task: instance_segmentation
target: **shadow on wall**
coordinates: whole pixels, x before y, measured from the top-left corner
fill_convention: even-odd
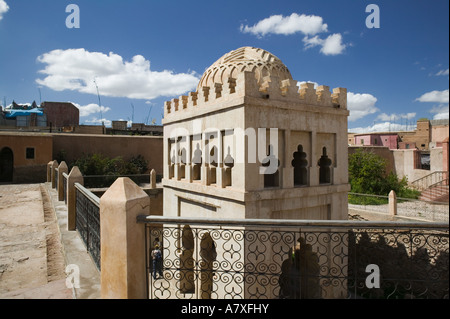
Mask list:
[[[449,299],[449,268],[448,237],[439,235],[427,234],[412,237],[409,233],[401,234],[397,233],[371,234],[364,232],[349,232],[349,276],[349,291],[354,291],[360,298],[403,299],[424,299],[428,298],[435,299]],[[365,281],[369,274],[365,268],[372,263],[378,266],[380,271],[380,288],[368,289]]]

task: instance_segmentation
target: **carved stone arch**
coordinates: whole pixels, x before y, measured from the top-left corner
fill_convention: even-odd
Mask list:
[[[275,187],[279,187],[280,183],[279,178],[279,172],[280,162],[278,158],[274,155],[273,154],[273,146],[269,144],[268,149],[268,153],[266,158],[262,161],[262,165],[263,167],[269,167],[271,163],[276,162],[277,164],[277,168],[275,172],[273,173],[265,173],[264,176],[264,188]],[[270,168],[267,168],[266,171],[269,169]]]
[[[200,148],[200,144],[198,142],[196,145],[196,148],[193,153],[192,164],[193,165],[192,170],[192,175],[193,173],[192,179],[195,180],[201,180],[201,174],[202,156],[202,152]]]
[[[209,158],[209,162],[210,178],[210,182],[211,184],[215,184],[217,179],[216,174],[217,176],[218,157],[218,150],[217,146],[213,146],[210,151]]]
[[[186,174],[185,175],[187,159],[186,155],[187,153],[185,148],[183,148],[179,150],[178,155],[180,165],[179,170],[179,177],[181,178],[185,178]]]
[[[322,151],[322,155],[318,162],[319,170],[319,183],[322,184],[327,184],[331,183],[331,172],[332,160],[328,157],[327,152],[327,148],[323,146]]]
[[[297,151],[293,153],[293,159],[291,162],[292,167],[293,165],[294,171],[294,186],[303,186],[308,184],[307,179],[308,174],[307,173],[307,167],[308,163],[307,159],[307,155],[303,150],[303,146],[298,144]]]

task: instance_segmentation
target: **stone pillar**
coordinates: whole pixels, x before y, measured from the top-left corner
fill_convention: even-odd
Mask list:
[[[153,168],[150,173],[150,188],[155,189],[156,187],[156,172]]]
[[[58,161],[54,160],[52,163],[51,174],[51,178],[52,188],[55,188],[56,187],[55,178],[56,170],[58,166]]]
[[[58,195],[58,201],[63,201],[64,199],[64,182],[63,173],[68,173],[68,167],[64,160],[62,161],[60,165],[58,167],[58,177],[57,175],[58,181],[58,187],[57,191]]]
[[[101,243],[101,298],[106,299],[142,299],[147,298],[146,277],[145,238],[145,224],[135,222],[138,215],[148,215],[150,200],[148,195],[130,179],[126,178],[118,178],[100,199]]]
[[[52,167],[53,161],[50,161],[47,165],[47,182],[51,182],[52,180],[51,181],[52,177]]]
[[[397,200],[395,191],[391,190],[391,191],[389,194],[389,214],[394,216],[397,215]]]
[[[309,186],[316,186],[320,185],[319,180],[319,173],[320,169],[318,165],[318,162],[320,158],[317,154],[318,151],[317,140],[316,132],[312,132],[310,136],[311,138],[311,163],[309,163],[308,172],[309,176],[308,177]]]
[[[291,163],[293,158],[291,153],[290,152],[291,130],[287,129],[288,130],[284,130],[284,141],[285,139],[284,148],[284,160],[282,174],[283,174],[282,179],[282,188],[293,188],[294,186],[294,168]]]
[[[84,179],[78,167],[74,166],[68,176],[67,183],[67,198],[68,220],[68,231],[72,231],[76,229],[76,194],[75,183],[84,184]]]

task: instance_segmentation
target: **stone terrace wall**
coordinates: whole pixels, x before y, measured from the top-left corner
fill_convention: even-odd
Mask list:
[[[138,155],[142,155],[148,162],[148,169],[155,169],[157,174],[163,174],[163,141],[162,137],[144,136],[120,136],[98,135],[74,134],[55,134],[53,137],[53,159],[63,150],[65,153],[65,161],[69,164],[84,154],[100,153],[109,157],[114,157],[121,156],[126,160]]]

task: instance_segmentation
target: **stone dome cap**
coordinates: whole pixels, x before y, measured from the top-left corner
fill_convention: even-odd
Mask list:
[[[247,71],[253,72],[259,85],[263,83],[263,78],[267,76],[274,76],[278,77],[280,81],[288,79],[292,80],[292,77],[288,69],[279,58],[269,52],[259,48],[249,47],[242,47],[226,54],[219,59],[206,70],[199,82],[197,89],[198,92],[203,87],[214,87],[215,83],[224,84],[228,81],[228,78],[236,78],[239,73]]]

